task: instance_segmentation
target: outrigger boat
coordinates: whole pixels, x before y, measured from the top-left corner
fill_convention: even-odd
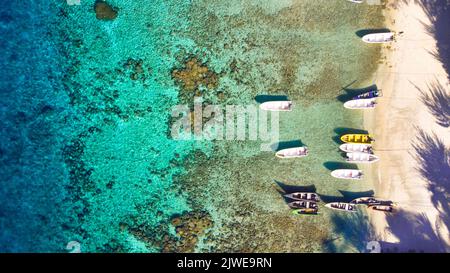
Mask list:
[[[350,203],[358,205],[369,205],[367,206],[373,205],[377,205],[387,201],[385,201],[377,199],[374,197],[359,197],[361,198],[357,198],[351,201]]]
[[[392,32],[387,32],[385,33],[376,33],[368,34],[362,37],[362,40],[367,43],[385,43],[392,42],[394,39],[394,33]]]
[[[375,98],[371,98],[369,99],[357,99],[348,101],[344,103],[344,107],[348,109],[370,109],[375,108],[376,103],[376,99]]]
[[[290,148],[281,150],[275,153],[278,158],[289,158],[304,157],[308,155],[308,148],[306,147],[298,147],[294,148]]]
[[[345,152],[359,152],[368,153],[372,153],[372,146],[371,144],[367,144],[349,143],[345,143],[341,145],[340,145],[339,149]]]
[[[373,163],[379,160],[380,159],[376,156],[372,154],[358,152],[354,152],[352,153],[348,153],[346,154],[347,158],[346,160],[349,162],[354,163]]]
[[[340,137],[341,141],[342,141],[345,143],[353,143],[370,144],[375,141],[370,134],[346,134]]]
[[[301,209],[296,209],[292,210],[292,214],[297,215],[317,215],[318,213],[318,208],[305,208]]]
[[[369,208],[376,211],[388,212],[391,213],[395,211],[394,206],[390,205],[370,205]]]
[[[311,209],[318,208],[318,207],[316,202],[308,201],[296,201],[288,203],[288,206],[293,209],[308,209],[313,208]]]
[[[343,211],[352,212],[356,212],[357,210],[356,206],[354,204],[339,202],[332,202],[334,203],[329,203],[325,205],[327,207],[331,209]]]
[[[261,104],[260,105],[260,109],[270,111],[291,111],[292,109],[292,101],[268,101],[270,102],[265,102]]]
[[[284,195],[287,198],[300,201],[307,201],[320,202],[320,200],[318,194],[310,192],[294,192],[296,193],[292,193]]]
[[[356,96],[352,98],[353,100],[362,99],[368,99],[380,97],[382,96],[382,94],[380,90],[372,90],[367,92],[366,92]]]
[[[331,174],[333,177],[341,179],[351,179],[358,180],[362,178],[363,174],[361,170],[351,169],[338,169],[333,171],[332,170]]]

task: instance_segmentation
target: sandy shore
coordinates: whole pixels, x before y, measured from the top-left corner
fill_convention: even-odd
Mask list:
[[[380,66],[375,76],[376,85],[383,91],[383,97],[379,99],[376,110],[364,114],[365,127],[375,135],[375,151],[381,158],[380,162],[372,168],[376,196],[397,202],[400,210],[398,214],[386,215],[382,213],[371,211],[370,218],[378,238],[387,245],[394,246],[399,251],[449,251],[450,237],[448,229],[442,220],[443,211],[431,201],[433,193],[428,189],[429,179],[423,177],[419,171],[418,154],[412,143],[416,143],[420,132],[432,136],[437,136],[449,149],[450,145],[449,129],[439,125],[431,114],[427,106],[421,101],[422,93],[431,94],[430,84],[439,83],[449,93],[450,86],[444,66],[430,52],[436,52],[436,40],[427,31],[425,25],[432,24],[421,6],[413,1],[399,4],[400,1],[390,1],[387,11],[387,27],[396,32],[405,32],[393,43],[383,47],[383,55],[387,57]]]

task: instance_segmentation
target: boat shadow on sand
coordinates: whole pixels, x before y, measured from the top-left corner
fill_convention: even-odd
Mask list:
[[[343,143],[340,139],[341,136],[347,134],[368,134],[368,131],[363,129],[359,129],[344,127],[336,127],[334,130],[334,131],[337,135],[332,137],[333,141],[339,144],[341,144]]]
[[[258,95],[254,98],[257,103],[262,103],[270,101],[287,101],[289,100],[287,96],[285,95]]]
[[[374,85],[368,86],[369,87],[355,89],[345,88],[341,89],[346,92],[345,93],[337,96],[337,100],[341,102],[346,102],[352,99],[352,98],[367,92],[374,90],[378,90],[377,86],[375,83]]]
[[[271,150],[276,152],[280,150],[292,148],[301,147],[305,146],[305,144],[300,140],[294,140],[290,141],[286,141],[275,143],[270,146]]]
[[[382,33],[391,32],[391,30],[386,28],[381,28],[379,29],[362,29],[355,32],[356,35],[361,38],[366,35],[369,34]]]

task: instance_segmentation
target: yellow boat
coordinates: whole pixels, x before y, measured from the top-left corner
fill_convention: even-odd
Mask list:
[[[341,141],[345,142],[346,143],[360,143],[369,144],[373,142],[374,142],[374,140],[372,136],[368,134],[348,134],[341,136]]]

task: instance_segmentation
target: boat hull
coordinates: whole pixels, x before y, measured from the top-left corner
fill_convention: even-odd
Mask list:
[[[372,90],[356,96],[352,98],[353,100],[362,99],[366,99],[377,98],[382,96],[382,94],[380,90]]]
[[[294,209],[292,212],[292,214],[297,215],[317,215],[318,213],[318,208],[311,208],[307,209]]]
[[[355,152],[351,152],[353,153],[347,153],[347,162],[354,163],[374,163],[378,161],[379,161],[379,157],[376,156],[376,155],[365,153]]]
[[[354,204],[339,202],[332,202],[334,203],[329,203],[325,205],[328,208],[335,210],[349,212],[356,212],[357,210],[356,206]]]
[[[355,152],[372,153],[372,146],[371,144],[367,144],[349,143],[345,143],[341,145],[340,145],[339,149],[342,151],[349,153],[351,152]]]
[[[307,201],[320,202],[320,200],[318,194],[314,193],[304,192],[295,192],[297,193],[292,193],[284,195],[287,199],[288,198],[299,201]]]
[[[393,41],[394,39],[394,33],[390,32],[385,32],[387,33],[376,33],[368,34],[362,37],[362,40],[366,43],[376,44],[377,43],[388,43]]]
[[[362,179],[362,175],[363,175],[362,171],[354,169],[339,169],[331,172],[331,175],[336,178],[341,179],[355,180],[359,180]]]
[[[292,209],[313,209],[317,208],[317,204],[316,202],[308,201],[296,201],[288,203],[288,206]]]
[[[307,147],[295,147],[297,148],[292,148],[280,150],[281,151],[276,152],[276,157],[281,158],[295,158],[304,157],[308,155],[308,151]]]
[[[292,109],[292,101],[268,101],[270,102],[265,102],[261,104],[260,105],[260,109],[268,111],[291,111]]]
[[[340,137],[341,141],[345,143],[355,143],[370,144],[375,141],[374,140],[372,136],[368,134],[347,134]]]
[[[376,105],[375,98],[370,98],[372,99],[357,99],[348,101],[344,103],[344,107],[348,109],[353,109],[357,110],[362,109],[371,109],[375,108]]]

